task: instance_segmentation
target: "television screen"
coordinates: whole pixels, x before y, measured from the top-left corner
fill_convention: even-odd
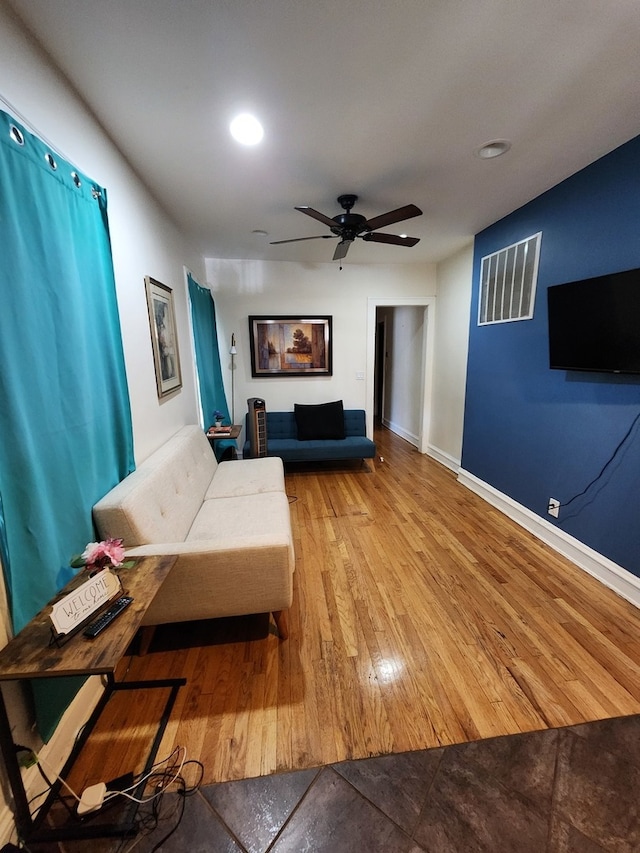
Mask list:
[[[547,292],[548,308],[550,367],[556,369],[621,373],[640,373],[640,268],[549,287]]]

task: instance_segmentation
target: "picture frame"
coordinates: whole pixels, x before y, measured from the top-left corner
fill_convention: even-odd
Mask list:
[[[252,377],[295,377],[332,376],[332,316],[278,315],[251,315],[248,319],[249,323]]]
[[[179,352],[173,293],[171,288],[146,275],[145,280],[146,294],[158,398],[162,399],[179,391],[182,386]]]

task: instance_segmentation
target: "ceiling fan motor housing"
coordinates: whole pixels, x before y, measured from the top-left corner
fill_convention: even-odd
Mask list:
[[[342,194],[337,199],[338,203],[347,212],[331,217],[337,223],[336,227],[331,227],[330,230],[335,234],[342,237],[347,240],[354,240],[356,236],[365,231],[371,230],[367,225],[367,220],[365,216],[358,214],[352,214],[350,211],[358,199],[358,196],[354,194]]]
[[[330,231],[339,236],[344,234],[353,232],[354,236],[364,231],[370,230],[367,225],[367,221],[365,216],[358,214],[354,214],[347,212],[331,218],[337,223],[335,227],[331,227]]]

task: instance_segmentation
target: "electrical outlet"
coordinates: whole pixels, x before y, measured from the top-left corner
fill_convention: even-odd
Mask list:
[[[554,498],[549,498],[548,503],[548,514],[558,519],[560,506],[560,501]]]

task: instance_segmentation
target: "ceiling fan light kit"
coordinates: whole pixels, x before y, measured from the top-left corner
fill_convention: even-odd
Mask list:
[[[329,234],[275,241],[271,241],[272,245],[316,239],[340,238],[332,260],[342,260],[346,255],[351,244],[357,237],[367,242],[376,242],[392,245],[411,247],[419,243],[419,238],[410,237],[378,232],[377,229],[391,225],[422,214],[421,210],[413,204],[406,205],[368,220],[360,214],[350,212],[359,197],[354,194],[343,194],[336,199],[345,212],[331,218],[308,206],[298,206],[294,208],[328,226],[332,234]]]

